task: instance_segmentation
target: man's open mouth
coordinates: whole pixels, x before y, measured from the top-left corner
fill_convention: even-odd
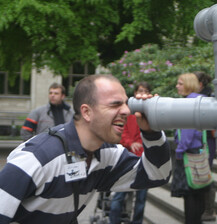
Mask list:
[[[117,126],[122,127],[124,126],[124,122],[114,122],[113,125]]]

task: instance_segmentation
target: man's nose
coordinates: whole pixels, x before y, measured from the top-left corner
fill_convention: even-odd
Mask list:
[[[122,114],[125,114],[127,116],[131,114],[131,112],[129,106],[127,104],[123,104],[122,110]]]

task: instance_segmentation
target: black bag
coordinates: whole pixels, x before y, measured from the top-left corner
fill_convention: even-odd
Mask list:
[[[182,197],[189,193],[189,189],[188,185],[184,168],[183,160],[176,160],[175,163],[175,167],[174,169],[172,182],[171,187],[171,196],[176,197]]]

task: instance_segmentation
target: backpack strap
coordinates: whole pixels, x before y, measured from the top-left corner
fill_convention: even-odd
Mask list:
[[[49,136],[50,135],[58,137],[61,141],[63,145],[63,146],[67,161],[68,164],[72,163],[70,154],[69,153],[68,144],[67,144],[65,136],[63,135],[59,132],[50,128],[48,134],[49,132]],[[78,182],[73,182],[74,194],[74,207],[75,219],[74,217],[70,224],[78,224],[77,218],[78,214],[79,195],[79,187]]]
[[[71,157],[69,155],[69,151],[67,143],[64,135],[63,135],[59,132],[50,128],[49,131],[49,133],[50,135],[58,137],[61,141],[63,145],[64,151],[66,156],[67,162],[69,165],[71,162]]]

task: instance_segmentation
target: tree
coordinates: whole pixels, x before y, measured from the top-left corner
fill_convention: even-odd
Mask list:
[[[194,16],[203,8],[208,7],[214,4],[214,0],[195,0],[191,1],[183,0],[104,0],[16,0],[0,0],[0,68],[6,70],[13,74],[22,64],[22,75],[28,79],[32,65],[39,69],[46,65],[57,74],[66,75],[71,64],[75,61],[88,62],[106,64],[116,59],[120,58],[125,50],[129,51],[138,48],[147,43],[155,43],[162,47],[165,41],[182,43],[183,47],[187,42],[189,36],[194,34],[192,23]]]
[[[105,38],[112,28],[112,24],[118,23],[118,18],[117,11],[112,9],[115,1],[83,1],[61,0],[52,0],[48,1],[36,0],[5,1],[1,0],[0,5],[0,66],[9,71],[14,71],[21,62],[23,66],[24,72],[27,76],[33,62],[35,68],[40,68],[46,65],[56,72],[64,75],[68,73],[68,70],[73,61],[78,60],[82,62],[90,61],[98,63],[98,51],[97,46],[98,38]]]

